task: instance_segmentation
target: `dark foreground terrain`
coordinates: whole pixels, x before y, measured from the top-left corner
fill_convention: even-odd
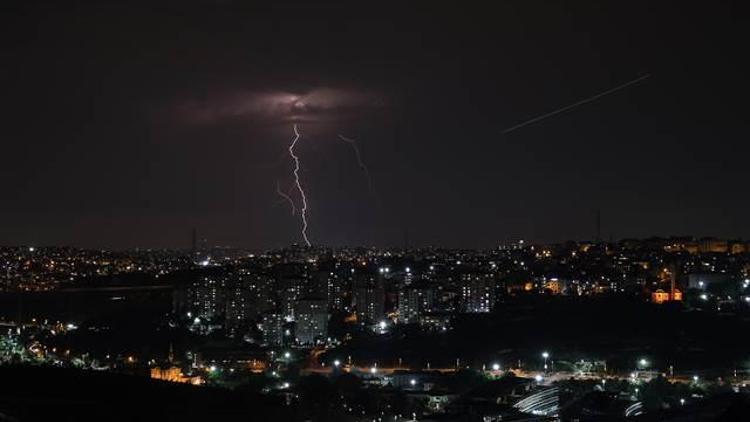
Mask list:
[[[55,368],[29,367],[0,367],[0,422],[57,421],[225,421],[244,420],[270,421],[290,420],[283,405],[273,398],[251,393],[242,393],[221,389],[183,385],[150,380],[146,378],[108,373]]]

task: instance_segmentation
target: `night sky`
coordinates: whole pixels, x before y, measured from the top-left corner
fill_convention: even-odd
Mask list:
[[[296,149],[308,198],[311,242],[326,245],[401,245],[406,227],[413,246],[485,247],[520,238],[541,242],[594,238],[596,209],[602,210],[602,236],[615,238],[675,235],[750,237],[747,102],[747,19],[729,2],[707,2],[698,10],[679,2],[633,1],[602,2],[496,1],[492,8],[478,9],[469,2],[454,2],[454,7],[406,2],[391,8],[380,2],[349,2],[347,7],[309,3],[251,7],[240,1],[173,2],[147,6],[98,2],[4,2],[0,8],[1,146],[0,244],[68,245],[86,247],[189,247],[193,227],[213,245],[265,248],[300,242],[300,219],[276,192],[276,182],[295,199],[288,148],[296,122],[302,135]],[[649,78],[599,99],[505,134],[503,130],[648,74]],[[356,139],[373,181],[371,191],[351,146],[337,135]]]

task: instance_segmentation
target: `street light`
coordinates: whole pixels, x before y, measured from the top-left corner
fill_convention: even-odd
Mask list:
[[[333,365],[334,363],[334,366],[338,368],[340,366],[341,362],[337,359],[338,360],[334,360]]]
[[[500,369],[500,365],[498,363],[494,363],[492,366],[493,371],[499,371]]]
[[[547,361],[550,355],[549,354],[547,351],[544,351],[542,354],[542,356],[544,360],[544,367],[545,373],[548,367],[547,362]]]

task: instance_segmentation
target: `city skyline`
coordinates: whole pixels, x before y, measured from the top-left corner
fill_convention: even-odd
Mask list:
[[[701,411],[700,420],[741,420],[747,414],[750,373],[745,336],[750,308],[750,243],[718,239],[654,238],[615,242],[568,242],[551,246],[519,241],[488,250],[342,248],[334,250],[301,245],[257,254],[228,249],[161,250],[120,252],[63,248],[0,247],[0,326],[8,328],[0,337],[0,374],[13,380],[2,384],[3,414],[40,416],[59,411],[89,420],[100,414],[137,415],[151,401],[177,403],[186,420],[259,417],[269,411],[278,412],[277,420],[355,421],[381,418],[395,421],[434,420],[526,420],[532,415],[561,421],[594,419],[628,420],[641,414],[656,420],[678,420]],[[150,398],[110,393],[126,390],[132,382],[161,391]],[[202,404],[201,410],[185,410],[194,401],[172,396],[170,384],[180,384]],[[105,397],[89,389],[89,383],[112,385]],[[75,375],[79,381],[61,390],[55,382]],[[215,394],[227,398],[217,407],[208,405]],[[92,406],[72,407],[83,399],[91,400]],[[19,377],[44,380],[20,384]],[[34,395],[33,385],[51,395]],[[334,392],[317,400],[319,391]],[[18,394],[34,398],[18,402]],[[149,412],[149,419],[165,418]]]
[[[734,0],[705,3],[651,1],[559,2],[524,0],[485,2],[377,2],[197,0],[125,1],[25,1],[0,3],[0,218],[0,421],[120,421],[461,422],[742,421],[750,415],[750,199],[750,133],[745,114],[750,86],[746,34],[750,18]]]

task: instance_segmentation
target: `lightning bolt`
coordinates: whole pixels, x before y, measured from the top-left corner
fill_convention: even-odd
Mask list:
[[[652,75],[647,74],[595,95],[556,110],[528,120],[503,130],[501,133],[505,134],[553,116],[579,106],[596,100],[600,98],[618,91],[648,78]]]
[[[276,184],[276,188],[277,194],[287,201],[290,204],[293,217],[295,214],[296,216],[296,207],[294,202],[290,196],[286,193],[281,190],[280,184],[278,180],[277,180]]]
[[[359,166],[362,170],[365,175],[367,182],[369,191],[372,192],[372,183],[368,167],[364,163],[361,156],[361,153],[356,140],[354,139],[348,138],[340,134],[338,136],[340,140],[349,144],[353,149],[355,153],[357,162]]]
[[[306,211],[307,213],[307,201],[305,193],[300,182],[299,174],[300,166],[299,157],[294,153],[294,149],[300,136],[296,123],[293,127],[295,135],[288,149],[291,156],[294,162],[294,167],[293,174],[296,186],[302,200],[301,214],[302,226],[301,234],[307,246],[311,246],[311,243],[308,238],[307,233],[307,229],[308,225]]]

